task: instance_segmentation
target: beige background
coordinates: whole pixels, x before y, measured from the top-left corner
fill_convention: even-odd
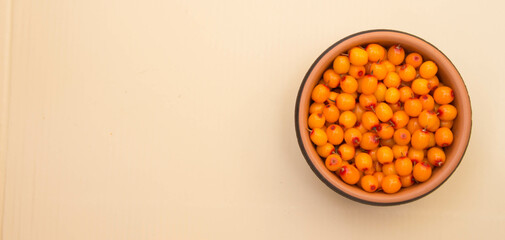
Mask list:
[[[505,235],[504,151],[505,147],[504,105],[505,27],[504,4],[499,1],[464,1],[456,4],[439,1],[375,1],[355,3],[351,1],[176,1],[90,0],[58,1],[0,0],[0,181],[3,192],[2,238],[7,240],[28,239],[301,239],[359,238],[418,239],[474,239]],[[402,30],[422,37],[441,49],[459,69],[468,86],[473,108],[473,130],[469,148],[460,167],[440,189],[418,201],[397,207],[372,207],[347,200],[326,187],[312,172],[301,155],[295,137],[293,116],[296,93],[303,76],[316,57],[332,43],[352,33],[372,28],[388,28]]]

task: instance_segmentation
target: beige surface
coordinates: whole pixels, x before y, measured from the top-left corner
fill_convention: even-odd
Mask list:
[[[8,116],[8,126],[0,136],[7,135],[0,147],[6,168],[3,223],[3,240],[28,239],[277,239],[338,238],[347,239],[380,235],[389,239],[498,237],[505,235],[504,176],[503,150],[505,146],[504,107],[505,80],[503,76],[505,31],[504,4],[498,1],[451,4],[440,1],[395,2],[375,1],[369,3],[294,1],[275,2],[260,1],[241,3],[234,1],[64,1],[48,0],[44,1],[0,0],[1,99],[8,97],[8,108],[2,103],[1,118]],[[474,123],[472,138],[465,159],[450,180],[429,196],[410,204],[394,207],[372,207],[347,200],[326,187],[311,171],[299,151],[294,132],[294,102],[301,79],[315,58],[332,43],[352,33],[370,28],[393,28],[419,35],[437,46],[450,57],[466,81],[473,105]]]

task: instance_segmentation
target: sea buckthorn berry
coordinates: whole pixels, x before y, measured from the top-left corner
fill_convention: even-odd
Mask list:
[[[380,137],[375,133],[369,132],[365,132],[367,133],[362,134],[362,139],[360,145],[360,147],[366,150],[371,150],[377,148],[379,144]]]
[[[386,51],[381,45],[377,44],[368,44],[366,48],[366,51],[368,55],[368,60],[371,62],[376,62],[381,60],[384,59],[386,52]]]
[[[359,105],[365,109],[368,110],[376,109],[375,108],[377,105],[377,100],[375,96],[373,95],[361,94],[359,97]]]
[[[404,187],[404,188],[412,186],[415,182],[415,179],[412,174],[408,174],[410,175],[400,177],[400,182],[401,180],[402,187]]]
[[[333,171],[337,171],[342,165],[343,161],[339,155],[337,154],[332,154],[328,156],[325,161],[325,164],[328,169],[328,170]]]
[[[370,111],[366,111],[368,112],[363,113],[361,122],[366,129],[371,130],[376,130],[379,125],[379,120],[376,114]]]
[[[326,102],[328,104],[336,105],[336,98],[338,97],[339,93],[332,91],[331,91]]]
[[[309,128],[313,129],[316,128],[320,128],[324,126],[325,122],[325,118],[323,114],[321,113],[314,113],[310,115],[308,119],[308,124]]]
[[[381,123],[377,131],[378,136],[382,139],[392,139],[395,130],[394,129],[390,124],[386,123]]]
[[[430,148],[436,146],[435,134],[431,132],[429,134],[429,139],[428,148]]]
[[[407,131],[408,129],[410,133],[413,134],[416,130],[421,129],[422,129],[418,122],[418,119],[416,118],[411,118],[409,121],[408,125],[407,126]]]
[[[452,131],[449,128],[443,127],[436,130],[435,135],[435,139],[438,146],[442,147],[446,147],[451,145],[453,141],[453,135]]]
[[[341,143],[342,143],[344,136],[344,132],[342,128],[338,125],[334,124],[332,124],[326,128],[326,133],[328,141],[328,142],[334,145],[338,145]]]
[[[355,147],[359,146],[362,136],[361,132],[355,128],[350,128],[345,131],[344,138],[346,143]]]
[[[376,156],[378,148],[370,150],[367,152],[369,154],[374,162],[377,161],[377,154]]]
[[[428,180],[431,176],[432,172],[431,166],[426,162],[421,162],[423,163],[417,164],[415,165],[413,169],[413,175],[416,181],[419,182],[424,182]]]
[[[405,102],[409,99],[413,98],[415,97],[414,93],[410,87],[406,86],[399,88],[400,96],[400,101],[404,103]]]
[[[354,158],[355,154],[355,149],[352,145],[346,144],[341,144],[336,152],[341,156],[342,160],[347,161],[353,158]]]
[[[422,109],[422,104],[420,100],[416,98],[412,98],[407,100],[406,100],[404,104],[404,109],[408,116],[409,115],[411,117],[416,117],[421,113]]]
[[[431,87],[429,83],[426,79],[420,78],[416,78],[412,83],[411,87],[413,92],[418,95],[425,95],[429,93],[431,89]]]
[[[393,113],[398,111],[403,110],[403,107],[401,102],[399,101],[395,103],[390,103],[388,104],[391,108],[393,111]]]
[[[340,77],[333,69],[329,69],[325,71],[323,75],[323,79],[326,85],[331,88],[335,88],[339,85],[340,81]]]
[[[384,80],[388,72],[386,65],[381,62],[379,63],[372,63],[369,72],[375,77],[379,80]]]
[[[394,140],[392,137],[388,139],[381,139],[380,141],[380,145],[383,146],[393,147],[395,144]]]
[[[326,144],[328,139],[327,138],[325,131],[319,128],[316,128],[310,131],[310,137],[312,142],[318,146]]]
[[[400,65],[403,61],[405,57],[405,52],[403,48],[398,44],[398,45],[391,46],[388,51],[387,57],[390,62],[395,65]]]
[[[440,127],[446,127],[450,129],[451,129],[453,125],[453,121],[451,120],[447,121],[441,121],[440,123]]]
[[[399,176],[395,174],[391,174],[393,175],[388,175],[384,177],[381,186],[382,188],[385,193],[389,193],[390,194],[398,192],[401,189],[402,185]]]
[[[364,76],[366,72],[366,70],[364,66],[359,66],[351,65],[349,69],[348,74],[356,79],[358,79]]]
[[[376,91],[378,83],[378,82],[377,78],[371,75],[367,75],[365,76],[359,80],[358,84],[362,85],[361,86],[361,90],[363,94],[372,94]]]
[[[355,92],[350,94],[355,100],[355,102],[358,97],[358,94],[359,93]]]
[[[382,164],[377,161],[374,161],[374,167],[377,173],[378,172],[382,172]]]
[[[357,121],[356,116],[353,112],[349,111],[345,111],[340,115],[339,119],[339,123],[346,128],[350,128],[354,126],[356,122]]]
[[[424,159],[424,150],[421,150],[413,148],[409,148],[409,150],[407,156],[412,162],[414,165],[418,163],[421,163]]]
[[[380,102],[375,108],[375,113],[378,118],[381,122],[385,122],[389,121],[392,117],[393,115],[393,111],[389,105],[383,102]]]
[[[330,154],[335,153],[335,148],[332,144],[328,143],[324,143],[326,144],[318,146],[316,148],[317,153],[322,157],[325,158],[329,156]]]
[[[392,88],[397,88],[399,87],[401,83],[401,79],[399,75],[395,72],[389,72],[386,76],[383,82],[388,88],[394,87]]]
[[[393,116],[390,121],[395,129],[399,129],[405,127],[408,123],[410,118],[409,117],[406,113],[405,111],[400,110],[395,112],[394,112]]]
[[[349,71],[350,65],[349,57],[341,55],[336,57],[333,63],[333,67],[334,71],[338,74],[345,74]]]
[[[408,153],[409,147],[408,145],[396,145],[392,146],[393,155],[395,159],[401,158],[402,157],[406,157]]]
[[[413,148],[417,149],[422,150],[428,147],[430,142],[430,133],[422,129],[417,129],[412,135],[411,144]]]
[[[424,61],[426,62],[422,63],[419,69],[419,73],[421,76],[422,77],[426,79],[431,78],[437,74],[438,68],[436,64],[434,62],[430,61]]]
[[[438,78],[437,76],[433,76],[432,78],[427,79],[428,83],[428,86],[430,87],[430,91],[431,90],[439,86],[440,83]]]
[[[357,117],[357,121],[361,121],[362,117],[362,115],[365,111],[366,113],[366,109],[363,108],[360,104],[356,104],[356,106],[353,111],[356,115]]]
[[[358,170],[362,171],[366,171],[371,168],[373,167],[373,162],[370,156],[366,153],[359,153],[355,158],[355,163]]]
[[[363,171],[364,174],[369,176],[373,175],[374,172],[375,174],[375,169],[372,165],[372,167],[365,171]]]
[[[379,148],[378,147],[377,154],[376,152],[378,162],[382,164],[392,163],[394,158],[394,156],[393,152],[391,148],[387,146],[383,146]]]
[[[439,107],[437,113],[439,119],[443,121],[450,121],[455,119],[457,115],[457,110],[454,106],[449,104],[446,104]]]
[[[386,176],[391,175],[395,175],[397,174],[394,163],[387,163],[382,165],[382,171]]]
[[[406,176],[412,173],[413,165],[412,166],[412,161],[407,157],[403,157],[396,160],[395,161],[395,168],[397,173],[401,176]]]
[[[398,73],[400,77],[403,81],[408,82],[413,81],[416,76],[417,73],[414,67],[409,64],[405,64],[401,66]]]
[[[375,192],[378,188],[378,183],[379,185],[377,178],[371,175],[366,175],[361,178],[361,185],[364,191],[365,190],[367,192]]]
[[[361,122],[357,121],[354,128],[355,128],[361,132],[362,134],[368,131],[363,125]]]
[[[354,109],[356,102],[355,98],[351,95],[347,93],[342,93],[337,96],[337,104],[336,104],[339,109],[340,110],[345,111]]]
[[[378,189],[379,189],[383,188],[381,187],[382,181],[385,176],[383,172],[379,171],[376,171],[373,175],[378,181]]]
[[[349,58],[352,65],[362,66],[368,63],[368,53],[363,49],[359,47],[353,47],[349,52]]]
[[[312,103],[309,109],[309,113],[311,114],[316,113],[323,113],[323,110],[325,106],[323,103],[319,103],[313,102],[315,103]]]
[[[415,68],[419,67],[422,64],[423,60],[422,56],[418,53],[410,53],[405,59],[405,61],[406,63],[411,65]]]
[[[330,93],[330,91],[329,87],[323,84],[318,84],[313,90],[311,95],[312,99],[315,102],[320,103],[324,103],[327,99]]]
[[[437,130],[439,128],[440,124],[440,120],[437,116],[437,114],[433,111],[431,111],[423,110],[420,115],[419,114],[418,121],[419,123],[422,128],[426,128],[429,131],[433,132]]]
[[[428,162],[434,166],[435,166],[439,167],[443,165],[446,159],[446,157],[445,153],[441,148],[437,147],[433,147],[429,149],[427,153]]]
[[[385,95],[385,101],[392,104],[397,103],[400,99],[400,93],[398,89],[393,87],[391,87],[387,89]]]
[[[326,105],[323,111],[323,114],[327,123],[332,123],[336,122],[339,118],[340,112],[336,106],[331,104],[327,104],[329,105]]]
[[[407,129],[403,128],[402,128],[395,131],[394,136],[395,143],[399,145],[405,145],[409,144],[411,138],[411,134],[410,133]]]
[[[381,61],[383,62],[383,63],[386,67],[389,73],[390,72],[395,72],[396,70],[395,65],[393,65],[390,61],[386,60]]]
[[[360,177],[359,171],[354,166],[350,165],[344,165],[346,166],[342,166],[339,171],[339,175],[343,181],[347,183],[348,184],[354,185],[355,184],[359,181]]]
[[[424,110],[433,110],[434,108],[434,100],[432,96],[430,95],[422,95],[424,96],[420,96],[419,99],[421,102],[423,111]]]
[[[433,95],[435,102],[441,105],[451,103],[454,99],[454,94],[453,90],[449,87],[444,86],[440,86],[436,88]]]
[[[340,87],[344,93],[352,93],[356,92],[357,88],[358,88],[358,84],[357,80],[353,77],[349,75],[347,75],[341,79]]]
[[[385,94],[387,90],[387,88],[384,83],[378,83],[377,88],[374,94],[378,102],[383,102],[385,99]]]

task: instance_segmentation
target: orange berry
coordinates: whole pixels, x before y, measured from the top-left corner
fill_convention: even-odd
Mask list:
[[[394,156],[393,152],[391,148],[387,146],[383,146],[379,148],[378,147],[377,154],[376,152],[378,162],[382,164],[392,163],[394,158]]]
[[[391,46],[388,51],[387,57],[390,62],[395,65],[400,65],[403,61],[405,57],[405,52],[403,48],[398,44],[398,45]]]
[[[332,124],[326,128],[326,133],[328,141],[329,142],[334,145],[338,145],[341,143],[342,143],[344,136],[344,132],[342,128],[338,125],[334,124]]]
[[[409,144],[411,138],[411,134],[410,133],[407,129],[403,128],[402,128],[395,131],[394,136],[395,143],[399,145],[405,145]]]
[[[359,47],[353,47],[349,52],[349,58],[352,65],[362,66],[368,63],[368,53],[363,49]]]
[[[362,172],[366,175],[369,176],[373,175],[373,174],[375,171],[375,169],[373,165],[371,169],[370,167],[368,170]]]
[[[417,182],[424,182],[428,180],[431,176],[432,172],[431,166],[428,163],[424,162],[420,164],[416,164],[413,169],[413,175],[414,177]]]
[[[412,174],[408,174],[410,175],[400,177],[400,182],[401,180],[402,187],[404,187],[404,188],[412,186],[415,182],[415,180]]]
[[[364,76],[366,72],[366,70],[364,66],[359,66],[351,65],[349,69],[348,74],[356,79],[358,79]]]
[[[429,131],[433,132],[437,130],[439,128],[440,124],[440,120],[435,112],[430,110],[431,111],[423,110],[419,115],[418,120],[419,124],[422,128],[426,128]]]
[[[366,46],[366,51],[368,55],[368,60],[371,62],[376,62],[381,60],[384,59],[386,51],[385,50],[381,45],[377,44],[370,44]]]
[[[381,171],[376,171],[373,175],[378,181],[378,188],[381,189],[381,185],[382,181],[385,176],[383,172]]]
[[[351,159],[355,156],[355,149],[352,145],[346,144],[341,144],[338,149],[337,151],[338,153],[344,161],[347,161]]]
[[[422,63],[423,59],[421,55],[418,53],[410,53],[405,59],[405,61],[406,63],[411,65],[415,68],[419,67]]]
[[[383,122],[387,122],[388,121],[392,118],[393,114],[393,111],[389,105],[383,102],[380,102],[375,108],[375,113],[379,120]]]
[[[446,147],[452,144],[453,140],[453,135],[452,131],[449,128],[443,127],[436,130],[435,135],[435,140],[438,146],[442,147]]]
[[[361,132],[355,128],[350,128],[346,130],[344,136],[345,142],[350,145],[352,145],[356,147],[360,145],[361,140],[362,136]]]
[[[336,103],[336,98],[338,97],[339,93],[332,91],[331,91],[326,102],[328,104],[330,104],[335,105]]]
[[[358,170],[354,166],[350,165],[344,165],[346,166],[342,166],[339,171],[339,175],[343,181],[347,183],[348,184],[352,185],[356,184],[359,180],[360,178],[360,174]]]
[[[421,150],[413,148],[409,148],[407,156],[412,162],[414,164],[421,163],[424,159],[424,150]]]
[[[457,110],[453,105],[447,104],[439,107],[437,113],[439,119],[443,121],[451,121],[455,119],[457,115]]]
[[[365,111],[366,113],[366,109],[365,109],[359,104],[357,104],[353,111],[356,115],[357,117],[357,121],[361,121],[362,117],[362,115]]]
[[[328,170],[333,171],[337,171],[342,165],[343,161],[339,155],[337,154],[332,154],[328,156],[325,161],[325,164],[328,169]]]
[[[331,88],[335,88],[339,85],[340,81],[340,75],[338,75],[333,69],[329,69],[325,71],[323,75],[323,79],[326,85]]]
[[[397,112],[398,111],[403,110],[402,103],[399,101],[395,103],[390,103],[388,104],[391,108],[393,111],[393,112]]]
[[[366,150],[371,150],[377,148],[379,144],[380,137],[375,133],[369,132],[365,132],[367,133],[362,134],[362,139],[360,145],[360,147]]]
[[[311,95],[312,99],[315,102],[320,103],[324,103],[327,99],[330,93],[330,88],[323,84],[318,84],[313,90]]]
[[[428,148],[430,148],[436,146],[435,134],[431,132],[429,132],[429,139]]]
[[[397,103],[400,99],[400,93],[398,89],[393,87],[391,87],[387,89],[385,95],[385,101],[389,103]]]
[[[444,86],[440,87],[439,85],[439,87],[435,89],[433,96],[436,103],[443,105],[443,104],[447,104],[451,103],[454,99],[454,94],[453,90],[449,87]]]
[[[401,79],[397,72],[389,72],[386,76],[383,81],[386,86],[390,88],[392,87],[397,88],[399,87],[401,83]]]
[[[355,98],[351,95],[347,93],[342,93],[338,95],[336,101],[337,99],[336,104],[339,109],[343,111],[350,110],[354,109],[356,102]]]
[[[422,63],[419,69],[419,73],[423,78],[427,79],[431,78],[437,74],[438,68],[436,64],[434,62],[430,61],[424,61],[426,62]]]
[[[339,123],[346,128],[350,128],[354,126],[356,122],[357,121],[356,116],[353,112],[349,111],[345,111],[340,115],[339,119]]]
[[[339,118],[340,112],[336,106],[332,104],[327,104],[329,105],[326,105],[323,111],[323,114],[326,120],[326,122],[331,123],[332,123],[336,122]]]
[[[431,90],[439,86],[440,83],[438,78],[437,76],[433,76],[432,78],[427,79],[428,83],[428,85],[430,89]]]
[[[421,113],[422,109],[422,104],[420,100],[416,98],[410,98],[412,99],[407,99],[404,104],[404,108],[406,113],[411,117],[416,117]]]
[[[421,102],[423,111],[424,110],[433,110],[434,108],[434,100],[432,96],[430,95],[422,95],[424,96],[420,96],[419,99]]]
[[[400,95],[400,101],[403,102],[407,101],[407,100],[415,97],[414,93],[410,87],[406,86],[403,87],[399,89]]]
[[[408,123],[407,126],[407,128],[412,135],[416,130],[421,129],[422,129],[421,126],[420,126],[417,118],[411,118]]]
[[[398,158],[406,157],[408,153],[409,147],[408,145],[396,145],[392,146],[393,155],[395,159],[400,159]]]
[[[387,90],[387,88],[384,83],[378,83],[377,88],[374,94],[378,102],[383,102],[385,99],[385,94]]]
[[[378,128],[377,131],[378,136],[382,139],[392,139],[395,130],[394,129],[390,124],[385,123],[381,123]]]
[[[364,190],[368,192],[375,192],[378,188],[378,179],[375,177],[371,175],[366,175],[361,178],[361,186],[363,189]]]
[[[412,86],[411,87],[413,92],[418,95],[424,95],[429,93],[431,89],[431,87],[426,79],[421,78],[417,78],[412,82]]]
[[[382,165],[382,171],[386,176],[391,175],[395,175],[397,174],[394,163],[390,162],[392,163],[387,163]]]
[[[363,171],[367,171],[367,170],[372,168],[373,166],[373,162],[369,154],[365,153],[358,153],[355,158],[355,163],[358,170]]]
[[[384,177],[381,186],[382,188],[385,193],[389,193],[390,194],[398,192],[401,189],[402,185],[399,176],[395,174],[391,174],[393,175],[388,175]]]
[[[366,129],[371,130],[377,130],[377,129],[379,126],[379,120],[376,114],[370,111],[366,111],[368,112],[363,113],[361,122]]]
[[[388,139],[381,139],[380,142],[381,146],[385,146],[392,147],[395,145],[394,139],[392,137]]]
[[[413,81],[416,76],[417,73],[414,67],[409,64],[405,64],[401,66],[398,72],[398,73],[400,77],[403,81],[408,82]]]
[[[319,155],[324,158],[328,157],[330,154],[335,153],[335,148],[332,144],[328,143],[326,143],[322,145],[316,147],[316,150]]]
[[[313,129],[316,128],[320,128],[324,126],[325,122],[325,118],[323,114],[321,113],[314,113],[310,115],[308,119],[308,124],[309,128]]]
[[[427,153],[428,162],[434,166],[438,166],[438,167],[442,166],[446,159],[446,157],[445,153],[441,148],[437,147],[433,147],[429,149]]]
[[[358,98],[358,93],[356,92],[354,92],[350,94],[355,100]]]
[[[411,144],[413,148],[417,149],[422,150],[428,147],[430,142],[430,133],[422,129],[417,129],[412,135]]]
[[[334,71],[338,74],[345,74],[349,71],[350,65],[349,57],[341,55],[336,57],[333,63],[333,67]]]
[[[361,94],[359,97],[359,105],[365,109],[368,110],[376,109],[375,108],[377,104],[377,100],[375,96],[373,95]]]
[[[440,126],[441,127],[446,127],[450,129],[451,129],[453,125],[453,121],[451,120],[447,121],[441,121]]]
[[[311,114],[316,113],[323,113],[323,110],[325,106],[323,103],[319,103],[313,102],[315,103],[312,103],[309,109],[309,113]]]
[[[371,157],[374,162],[377,161],[377,154],[376,156],[378,148],[370,150],[369,149],[368,153]]]
[[[394,112],[393,116],[390,121],[395,129],[399,129],[405,127],[408,123],[410,118],[409,117],[406,113],[405,111],[400,110],[395,112]]]
[[[378,83],[378,82],[377,78],[371,75],[367,75],[365,76],[359,80],[358,84],[362,85],[361,86],[361,90],[363,94],[372,94],[376,91]]]
[[[370,73],[374,76],[379,80],[381,80],[385,79],[386,75],[388,74],[388,70],[386,66],[386,65],[381,62],[382,63],[372,63],[370,69]]]
[[[310,131],[310,137],[312,142],[318,146],[326,144],[328,139],[327,138],[325,131],[319,128],[316,128]]]
[[[389,73],[390,72],[394,72],[396,69],[395,70],[395,65],[393,65],[390,61],[386,60],[385,60],[381,62],[383,62],[383,63],[386,67]]]
[[[403,157],[398,159],[397,159],[394,164],[395,164],[395,168],[398,175],[402,176],[406,176],[412,173],[413,165],[412,166],[412,161],[407,157]]]
[[[358,88],[358,84],[357,80],[353,77],[349,75],[347,75],[341,79],[340,87],[344,93],[352,93],[356,92],[357,88]]]

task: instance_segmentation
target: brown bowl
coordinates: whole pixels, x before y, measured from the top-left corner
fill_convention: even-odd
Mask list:
[[[459,165],[468,145],[472,124],[472,115],[470,99],[465,85],[462,78],[456,68],[446,56],[434,46],[422,39],[407,33],[391,30],[370,30],[351,35],[335,43],[320,55],[312,65],[305,76],[299,90],[296,102],[295,115],[295,126],[299,145],[307,162],[317,176],[329,187],[338,193],[350,199],[363,203],[374,205],[395,205],[410,202],[425,196],[433,191],[446,181]],[[409,52],[414,51],[420,53],[425,60],[431,60],[437,63],[439,70],[437,74],[442,82],[453,89],[455,93],[455,99],[453,103],[458,110],[458,116],[454,121],[453,128],[454,140],[451,146],[446,148],[446,161],[442,167],[434,169],[431,178],[426,182],[402,189],[398,192],[393,194],[386,194],[382,192],[368,193],[357,187],[346,184],[332,172],[327,169],[323,161],[317,153],[309,137],[307,121],[309,106],[311,102],[311,91],[322,77],[323,72],[331,65],[334,58],[340,54],[355,46],[364,45],[370,43],[377,43],[388,47],[398,43]]]

